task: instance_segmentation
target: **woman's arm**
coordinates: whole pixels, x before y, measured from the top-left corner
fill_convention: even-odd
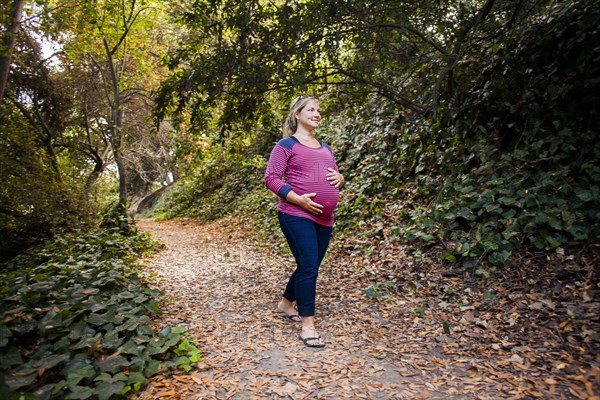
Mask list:
[[[277,144],[272,150],[265,173],[264,183],[266,187],[278,196],[285,199],[288,194],[291,190],[290,186],[283,182],[283,177],[287,168],[287,163],[290,156],[290,151]]]

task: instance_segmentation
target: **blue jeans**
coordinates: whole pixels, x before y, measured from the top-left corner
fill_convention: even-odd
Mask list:
[[[281,228],[296,261],[297,267],[287,283],[283,297],[292,302],[296,301],[299,316],[314,316],[315,310],[316,282],[320,265],[324,257],[329,244],[332,233],[332,227],[323,226],[307,218],[294,216],[279,212],[278,217]]]

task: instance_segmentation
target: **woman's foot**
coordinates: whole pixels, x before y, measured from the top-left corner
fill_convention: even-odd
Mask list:
[[[300,338],[304,343],[308,347],[317,348],[321,348],[325,346],[325,344],[321,337],[318,334],[314,326],[303,325],[301,335],[300,333]]]
[[[292,321],[297,322],[301,322],[301,318],[297,313],[292,302],[284,298],[279,303],[277,307],[278,310],[286,315],[286,317]]]

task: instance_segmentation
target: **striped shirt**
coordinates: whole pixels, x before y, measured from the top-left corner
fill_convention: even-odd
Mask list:
[[[331,149],[323,142],[319,148],[311,148],[300,143],[297,138],[290,136],[279,141],[272,150],[266,170],[264,182],[267,188],[279,196],[278,210],[286,214],[308,218],[324,226],[332,226],[334,221],[334,211],[339,199],[339,189],[326,180],[327,168],[332,168],[338,172],[338,168]],[[309,193],[317,193],[311,200],[324,206],[320,215],[313,215],[299,206],[285,200],[291,190],[300,196]]]

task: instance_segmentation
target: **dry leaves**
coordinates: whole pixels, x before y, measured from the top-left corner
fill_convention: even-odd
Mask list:
[[[293,268],[292,255],[284,255],[258,240],[256,233],[233,219],[227,219],[202,226],[186,220],[158,222],[139,221],[139,227],[167,245],[166,249],[147,261],[147,272],[158,274],[152,284],[166,292],[165,313],[156,323],[160,325],[185,325],[203,354],[203,361],[189,374],[164,375],[153,379],[145,390],[133,396],[138,399],[345,399],[523,399],[527,398],[580,399],[597,399],[600,392],[600,361],[597,354],[599,301],[597,273],[594,269],[560,279],[541,270],[532,275],[507,278],[487,287],[478,281],[430,262],[416,262],[411,249],[383,241],[374,243],[375,249],[368,259],[360,250],[373,244],[367,239],[352,238],[334,243],[319,276],[317,317],[320,332],[328,344],[323,350],[307,349],[298,338],[299,326],[282,317],[274,310],[286,280]],[[380,298],[366,298],[364,289],[375,283],[391,282]],[[562,273],[573,274],[567,265]]]

